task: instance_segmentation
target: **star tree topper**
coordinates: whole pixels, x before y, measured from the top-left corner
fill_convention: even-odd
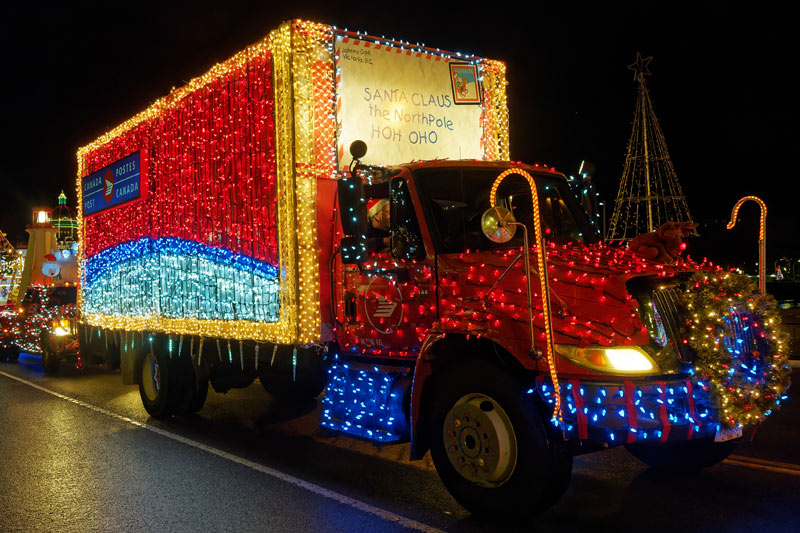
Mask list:
[[[645,76],[651,75],[648,67],[653,58],[654,57],[650,56],[643,58],[641,54],[637,50],[635,62],[627,66],[628,69],[634,71],[634,81],[643,82]]]

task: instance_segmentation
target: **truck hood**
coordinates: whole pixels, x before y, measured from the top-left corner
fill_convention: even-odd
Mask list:
[[[587,345],[644,345],[650,342],[649,334],[639,314],[639,303],[626,289],[626,282],[636,276],[663,277],[667,282],[684,273],[713,268],[711,264],[686,261],[677,265],[665,265],[639,256],[627,248],[598,244],[592,245],[554,244],[548,244],[548,273],[550,284],[551,312],[556,343]],[[520,261],[492,288],[506,269],[521,252],[520,248],[502,250],[443,255],[439,257],[440,293],[440,313],[444,327],[492,337],[510,335],[519,339],[528,339],[526,287],[524,261]],[[531,250],[533,320],[539,340],[544,340],[544,319],[539,278],[536,274],[536,251]]]

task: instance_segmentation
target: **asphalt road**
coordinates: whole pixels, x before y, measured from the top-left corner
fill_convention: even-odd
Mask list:
[[[620,448],[576,458],[571,485],[559,503],[527,526],[477,520],[459,507],[442,486],[429,460],[407,462],[408,445],[381,447],[342,437],[329,437],[316,429],[318,402],[296,407],[277,404],[258,384],[220,396],[212,391],[200,415],[160,422],[150,418],[141,406],[137,387],[121,385],[120,374],[97,368],[77,370],[64,364],[56,377],[44,376],[39,357],[22,355],[18,363],[0,364],[0,531],[369,531],[599,531],[800,531],[800,402],[791,398],[786,406],[741,443],[730,460],[692,476],[664,476],[649,469]]]

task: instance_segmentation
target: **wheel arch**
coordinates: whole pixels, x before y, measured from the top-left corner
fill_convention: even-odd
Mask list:
[[[430,436],[427,429],[428,418],[435,393],[438,379],[447,372],[448,368],[462,361],[473,360],[484,360],[514,375],[527,371],[519,360],[499,341],[490,337],[461,334],[441,334],[427,338],[417,359],[412,384],[409,426],[411,430],[410,460],[421,459],[430,447]]]

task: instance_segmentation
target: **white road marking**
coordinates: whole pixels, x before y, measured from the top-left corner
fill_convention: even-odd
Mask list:
[[[434,533],[443,533],[441,530],[380,508],[292,476],[260,464],[168,431],[160,428],[148,425],[54,391],[19,377],[0,371],[2,375],[36,389],[93,411],[146,430],[228,460],[304,489],[316,494],[327,498],[413,530]]]
[[[756,469],[786,474],[800,476],[800,465],[792,463],[785,463],[752,457],[732,455],[723,461],[730,464],[748,468]]]

